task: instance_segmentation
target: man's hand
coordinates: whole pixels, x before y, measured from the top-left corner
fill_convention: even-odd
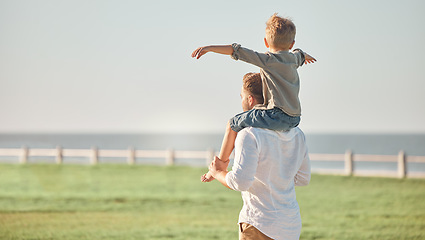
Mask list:
[[[204,182],[210,182],[214,180],[215,178],[210,174],[212,173],[208,172],[201,176],[201,181]]]
[[[229,162],[229,160],[225,161],[220,160],[216,155],[214,159],[212,162],[209,167],[209,171],[216,180],[217,180],[225,186],[230,189],[231,189],[227,184],[225,179],[228,172],[227,169]]]
[[[308,54],[304,52],[305,59],[305,63],[308,64],[309,64],[313,63],[317,61],[315,58]]]
[[[216,156],[215,156],[213,161],[211,163],[209,167],[209,171],[214,178],[216,178],[216,175],[223,172],[227,173],[227,169],[229,162],[229,160],[225,161],[223,161]]]

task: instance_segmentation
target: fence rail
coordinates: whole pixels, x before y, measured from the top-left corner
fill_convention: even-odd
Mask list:
[[[131,147],[129,149],[119,150],[99,149],[95,147],[88,149],[63,149],[59,147],[52,149],[30,148],[24,147],[20,148],[0,148],[0,157],[17,157],[20,164],[27,164],[30,157],[54,157],[57,164],[62,164],[65,157],[69,157],[88,158],[91,164],[95,165],[99,163],[99,158],[126,158],[129,165],[136,164],[136,159],[145,158],[156,158],[165,159],[165,165],[174,165],[176,159],[204,159],[206,165],[209,165],[213,158],[218,153],[211,149],[204,151],[177,151],[170,149],[164,151],[158,150],[136,150]],[[407,164],[414,163],[425,164],[425,156],[407,156],[404,151],[400,151],[398,155],[383,155],[353,154],[352,150],[348,150],[343,154],[308,154],[312,162],[318,161],[329,162],[344,162],[344,169],[327,169],[313,168],[312,171],[316,173],[327,174],[352,175],[363,176],[379,176],[405,178],[406,177],[425,178],[425,171],[408,171]],[[397,163],[397,171],[370,170],[365,170],[359,171],[355,169],[355,162],[360,162]]]

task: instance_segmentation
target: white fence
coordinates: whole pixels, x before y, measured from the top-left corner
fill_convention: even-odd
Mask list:
[[[213,150],[203,151],[175,151],[171,149],[165,151],[155,150],[135,150],[133,147],[126,150],[113,150],[99,149],[95,147],[88,149],[62,149],[60,146],[55,149],[41,149],[22,147],[24,148],[0,148],[0,157],[19,157],[19,163],[24,164],[28,163],[28,159],[31,157],[54,157],[57,164],[62,164],[65,157],[69,157],[88,158],[91,164],[94,165],[99,163],[99,158],[127,158],[127,163],[131,165],[136,163],[136,158],[156,158],[165,159],[165,165],[174,165],[175,159],[179,158],[196,159],[206,159],[206,165],[208,165],[217,153]]]
[[[201,151],[176,151],[172,149],[163,151],[151,150],[135,150],[133,147],[126,150],[113,150],[99,149],[95,147],[90,149],[62,149],[60,146],[55,149],[41,149],[22,147],[24,148],[0,148],[0,157],[17,157],[20,164],[27,164],[30,157],[54,157],[57,164],[62,164],[65,157],[72,157],[85,158],[89,159],[91,165],[99,164],[99,158],[126,158],[129,165],[136,164],[136,159],[142,158],[149,159],[156,158],[165,159],[165,165],[174,165],[176,159],[204,159],[207,166],[217,153],[213,150]],[[401,150],[398,155],[376,155],[354,154],[348,149],[345,154],[309,154],[311,162],[317,161],[328,162],[340,162],[344,163],[344,169],[328,169],[312,168],[313,172],[321,174],[336,174],[341,175],[372,176],[395,177],[402,178],[408,177],[419,178],[425,178],[425,171],[410,171],[407,167],[408,163],[416,163],[425,164],[425,156],[408,156]],[[356,170],[354,166],[356,162],[376,162],[397,163],[397,171],[367,170]]]
[[[310,154],[310,161],[340,162],[344,163],[344,170],[334,169],[312,169],[313,172],[324,174],[352,175],[361,176],[371,176],[394,177],[403,178],[407,177],[416,178],[425,178],[425,170],[421,171],[412,171],[408,170],[408,163],[414,163],[425,164],[425,156],[407,156],[404,151],[400,151],[398,155],[380,155],[358,154],[354,154],[348,149],[345,154]],[[359,162],[390,163],[397,163],[397,170],[393,171],[375,169],[371,170],[355,170],[355,163],[361,163]]]

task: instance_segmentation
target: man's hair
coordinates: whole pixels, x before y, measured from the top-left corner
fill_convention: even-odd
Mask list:
[[[294,24],[290,19],[277,16],[277,12],[274,15],[270,17],[266,23],[266,38],[269,45],[276,47],[286,47],[294,41],[296,33],[296,28]]]
[[[262,82],[260,73],[248,73],[244,75],[243,80],[243,89],[244,89],[250,93],[255,99],[258,103],[263,103],[264,101],[262,90]]]

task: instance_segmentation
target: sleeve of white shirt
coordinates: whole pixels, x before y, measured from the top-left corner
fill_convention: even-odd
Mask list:
[[[311,170],[310,161],[308,153],[308,151],[305,147],[305,151],[302,163],[299,169],[294,178],[294,179],[295,186],[305,186],[309,184],[311,177]]]
[[[238,191],[245,191],[249,189],[253,183],[255,174],[257,170],[259,155],[259,151],[257,141],[254,135],[246,128],[238,133],[235,143],[235,156],[232,171],[228,172],[225,178],[227,185],[232,189]]]

